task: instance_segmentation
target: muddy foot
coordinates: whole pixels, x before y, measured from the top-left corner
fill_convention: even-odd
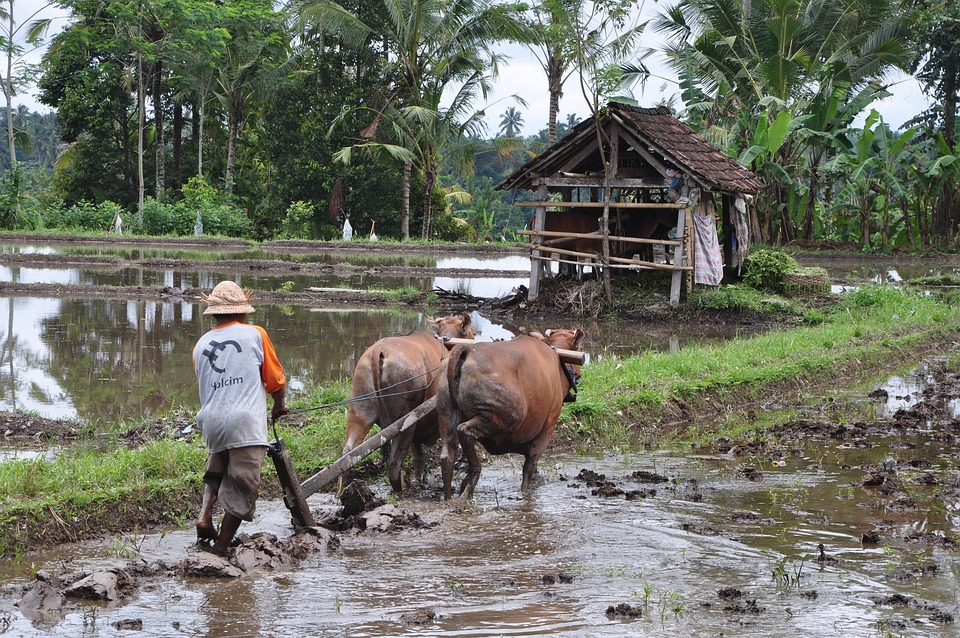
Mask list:
[[[211,523],[196,523],[196,529],[198,541],[207,540],[216,540],[218,535],[216,528]]]

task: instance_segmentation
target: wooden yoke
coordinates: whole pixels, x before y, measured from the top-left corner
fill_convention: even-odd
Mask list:
[[[585,358],[585,353],[577,351],[562,349],[555,349],[559,356],[561,362],[578,365],[583,365]],[[474,340],[458,338],[450,338],[442,340],[448,349],[452,349],[454,345],[467,344],[465,345],[480,343]]]

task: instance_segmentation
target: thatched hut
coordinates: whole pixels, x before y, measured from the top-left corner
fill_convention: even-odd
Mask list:
[[[541,278],[551,274],[550,261],[559,263],[561,273],[567,265],[599,267],[607,278],[612,271],[654,269],[672,271],[671,303],[678,304],[685,273],[688,291],[693,284],[716,285],[724,275],[738,272],[749,249],[750,239],[746,205],[762,185],[750,171],[675,118],[666,108],[641,108],[611,101],[597,116],[579,123],[571,133],[516,170],[496,187],[502,190],[526,190],[536,192],[535,201],[516,203],[535,210],[528,230],[521,233],[530,237],[531,267],[529,298],[538,297]],[[613,167],[608,176],[605,166]]]

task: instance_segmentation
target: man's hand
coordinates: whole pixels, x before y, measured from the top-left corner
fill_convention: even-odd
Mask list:
[[[274,421],[286,414],[290,411],[284,402],[278,403],[275,402],[273,406],[271,414]]]
[[[290,411],[285,402],[285,392],[283,389],[276,392],[272,393],[273,403],[273,407],[271,413],[272,419],[275,421],[282,416]]]

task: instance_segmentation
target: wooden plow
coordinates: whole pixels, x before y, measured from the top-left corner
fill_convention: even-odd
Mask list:
[[[302,482],[298,480],[288,451],[283,440],[278,437],[268,446],[268,454],[274,462],[279,480],[282,487],[284,504],[291,513],[291,521],[294,527],[312,527],[316,524],[306,499],[336,480],[346,471],[404,431],[415,427],[423,419],[436,411],[436,397],[431,397],[408,413],[366,440],[355,448]],[[584,352],[556,349],[561,362],[579,365],[583,364],[585,357]],[[449,349],[456,345],[476,343],[469,339],[447,339],[442,342]]]

